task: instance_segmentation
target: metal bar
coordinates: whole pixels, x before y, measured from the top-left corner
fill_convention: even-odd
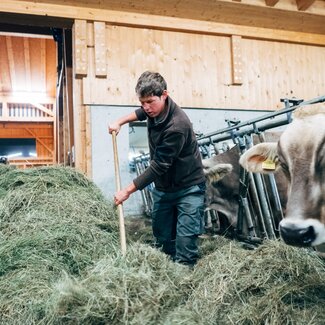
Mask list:
[[[242,136],[246,134],[251,134],[255,132],[256,128],[261,132],[269,129],[285,125],[289,123],[291,118],[290,113],[297,108],[301,106],[323,102],[325,101],[325,96],[321,96],[307,101],[304,101],[297,105],[282,109],[278,111],[266,114],[260,117],[243,122],[233,126],[218,130],[218,131],[206,134],[198,138],[199,145],[201,145],[218,142],[231,139],[235,136]],[[286,117],[279,117],[279,115],[282,115],[286,113]],[[271,121],[264,121],[268,119],[274,119]],[[261,125],[257,125],[257,123],[264,122],[260,124]]]

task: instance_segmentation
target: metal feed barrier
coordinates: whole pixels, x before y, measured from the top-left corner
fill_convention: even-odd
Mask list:
[[[251,243],[260,243],[265,239],[273,239],[279,236],[278,225],[283,217],[283,213],[276,182],[273,174],[269,175],[253,174],[248,172],[240,166],[239,195],[239,205],[236,228],[233,231],[233,235],[239,240]],[[266,114],[260,117],[243,122],[226,121],[229,127],[204,135],[198,136],[198,142],[202,159],[210,158],[219,153],[229,150],[230,145],[223,141],[231,140],[232,144],[238,146],[240,155],[254,144],[253,137],[258,138],[259,142],[265,142],[264,131],[289,124],[292,120],[292,112],[299,107],[307,105],[325,102],[325,96],[321,96],[307,101],[301,100],[293,100],[285,99],[280,101],[285,102],[285,107],[278,111]],[[220,219],[217,210],[207,209],[205,214],[206,228],[214,228],[215,233],[220,233]],[[152,192],[153,184],[141,191],[144,208],[146,215],[150,217],[152,212]],[[150,161],[149,154],[144,154],[132,159],[137,175],[141,174],[149,165]]]

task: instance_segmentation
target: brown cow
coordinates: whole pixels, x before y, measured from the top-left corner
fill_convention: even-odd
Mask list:
[[[263,173],[272,173],[278,170],[283,170],[289,182],[288,199],[286,212],[286,216],[280,223],[280,235],[287,244],[298,246],[315,246],[325,243],[325,107],[313,106],[311,107],[302,107],[296,110],[293,122],[289,124],[277,143],[264,143],[256,145],[243,154],[240,159],[240,164],[249,171]]]
[[[240,167],[239,163],[240,153],[238,146],[235,146],[229,150],[207,159],[203,160],[204,171],[207,179],[206,204],[207,210],[217,211],[219,226],[218,232],[228,232],[230,235],[234,229],[239,229],[237,224],[238,218],[240,197],[239,193],[240,189]],[[276,182],[283,211],[286,203],[287,182],[282,172],[276,175]],[[254,220],[256,218],[255,230],[260,231],[259,235],[263,237],[260,221],[257,211],[252,211]],[[264,135],[267,140],[279,140],[280,132],[266,132]],[[275,212],[273,214],[276,229],[282,217]],[[275,203],[275,199],[271,194],[269,197],[270,208],[274,207]],[[256,203],[252,205],[251,209],[257,209]],[[254,137],[254,143],[258,142],[257,137]],[[269,185],[268,180],[265,180],[267,188]]]

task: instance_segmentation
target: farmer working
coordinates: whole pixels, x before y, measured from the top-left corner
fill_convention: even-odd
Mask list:
[[[128,199],[133,192],[143,189],[152,182],[156,185],[152,193],[153,199],[152,224],[153,232],[158,244],[166,254],[170,255],[174,261],[191,266],[197,262],[198,256],[198,249],[197,236],[203,232],[203,220],[205,181],[200,153],[191,122],[184,111],[168,96],[166,80],[158,73],[147,71],[140,76],[136,85],[135,90],[141,104],[141,107],[128,115],[122,117],[109,125],[109,133],[115,131],[117,135],[122,125],[130,122],[147,120],[147,124],[150,155],[150,166],[129,185],[115,194],[114,198],[117,205]]]

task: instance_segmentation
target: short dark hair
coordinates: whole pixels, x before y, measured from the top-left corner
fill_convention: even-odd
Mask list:
[[[135,89],[137,96],[140,97],[156,96],[160,97],[163,93],[164,90],[167,90],[167,84],[164,78],[158,73],[157,72],[145,71],[146,72],[142,73],[137,82]]]

